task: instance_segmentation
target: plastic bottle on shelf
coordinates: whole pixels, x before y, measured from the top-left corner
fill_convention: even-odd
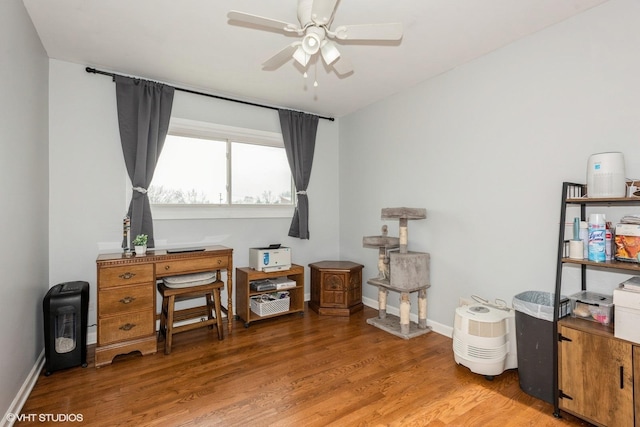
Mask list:
[[[606,222],[605,241],[605,260],[610,261],[612,258],[612,239],[613,241],[612,225],[610,222]]]
[[[589,234],[588,223],[585,221],[581,221],[580,224],[579,237],[583,242],[584,253],[583,256],[584,259],[588,259],[588,252]]]
[[[599,214],[595,213],[589,215],[588,232],[589,230],[588,253],[588,261],[603,262],[606,260],[606,225],[605,214]]]

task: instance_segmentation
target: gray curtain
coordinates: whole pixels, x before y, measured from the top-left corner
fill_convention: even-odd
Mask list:
[[[149,200],[146,193],[151,181],[167,134],[172,107],[174,88],[163,84],[115,75],[118,117],[121,141],[126,168],[133,186],[133,195],[129,206],[128,215],[131,220],[131,233],[132,239],[139,234],[148,234],[148,247],[154,248],[153,225],[150,208]]]
[[[309,239],[308,221],[309,217],[309,204],[306,192],[310,177],[313,160],[317,128],[319,117],[311,114],[286,110],[278,110],[286,153],[293,177],[297,196],[297,204],[288,235],[302,239]]]

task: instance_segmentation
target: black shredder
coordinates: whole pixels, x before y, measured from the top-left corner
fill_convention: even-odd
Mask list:
[[[43,301],[44,321],[45,356],[45,375],[49,376],[53,371],[81,365],[87,367],[87,351],[86,347],[88,315],[89,289],[89,283],[82,281],[74,281],[59,284],[49,289]]]

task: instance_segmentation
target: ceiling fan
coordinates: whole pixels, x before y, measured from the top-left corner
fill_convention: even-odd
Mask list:
[[[331,26],[338,0],[298,0],[297,13],[299,24],[295,24],[238,11],[230,11],[227,16],[231,22],[237,21],[271,29],[279,30],[286,34],[295,34],[303,38],[290,44],[263,63],[263,69],[276,69],[292,58],[305,69],[313,56],[319,53],[326,64],[334,69],[337,74],[344,75],[354,72],[350,62],[340,54],[335,42],[401,40],[403,33],[402,23],[361,24],[357,25],[343,25],[331,30]]]

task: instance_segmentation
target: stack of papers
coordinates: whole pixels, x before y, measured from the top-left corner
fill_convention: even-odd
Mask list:
[[[630,224],[640,224],[640,215],[626,215],[628,216],[624,216],[620,221],[621,223]]]
[[[640,276],[634,276],[624,282],[621,283],[620,288],[627,290],[636,292],[640,292]]]

